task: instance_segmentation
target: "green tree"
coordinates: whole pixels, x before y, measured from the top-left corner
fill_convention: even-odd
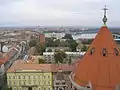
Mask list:
[[[68,60],[68,64],[70,65],[72,61],[71,56],[70,56]]]
[[[45,63],[44,59],[40,58],[38,58],[38,63],[41,64]]]
[[[41,55],[43,55],[43,53],[45,50],[45,45],[43,44],[37,43],[36,46],[37,52]]]
[[[70,51],[74,51],[72,52],[76,51],[76,46],[77,48],[78,42],[77,44],[75,40],[66,40],[66,42],[68,45],[68,47],[72,50]]]
[[[81,42],[84,44],[91,44],[93,40],[94,39],[89,39]]]
[[[83,45],[82,49],[80,50],[83,51],[87,51],[87,49],[88,49],[86,45]]]
[[[56,47],[58,47],[60,44],[60,40],[58,39],[54,41],[53,45]]]
[[[54,38],[45,38],[46,42],[46,47],[53,47],[54,43]]]
[[[55,57],[55,62],[58,63],[63,63],[65,59],[67,56],[65,53],[66,52],[61,51],[57,51],[56,53],[55,51],[54,59]]]
[[[60,44],[61,47],[67,47],[67,43],[64,42],[66,41],[61,41]]]
[[[62,38],[65,39],[73,39],[72,35],[70,34],[64,34],[66,35]]]
[[[52,52],[52,49],[48,49],[47,52]]]
[[[30,40],[29,45],[31,47],[32,47],[36,46],[37,42],[36,40]]]

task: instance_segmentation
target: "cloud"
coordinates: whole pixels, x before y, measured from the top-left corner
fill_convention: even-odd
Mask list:
[[[101,25],[102,11],[101,9],[103,8],[104,4],[107,4],[110,11],[108,11],[109,17],[109,22],[114,21],[115,23],[115,21],[120,23],[120,18],[119,14],[120,14],[116,9],[120,8],[119,4],[120,2],[119,0],[115,0],[117,1],[115,3],[114,0],[1,0],[0,3],[0,25],[39,25],[65,25],[81,25],[88,26]],[[116,23],[114,24],[117,25]],[[109,24],[111,24],[110,22]],[[113,26],[113,23],[112,24]]]

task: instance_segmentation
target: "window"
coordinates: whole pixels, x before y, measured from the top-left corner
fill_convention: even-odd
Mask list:
[[[14,89],[15,90],[17,90],[15,86]]]
[[[11,85],[11,81],[8,81],[8,85]]]
[[[33,89],[33,90],[37,90],[35,86]]]
[[[50,81],[48,81],[48,85],[50,85]]]
[[[23,84],[24,82],[24,86],[26,84],[24,80]]]
[[[49,90],[50,90],[49,86],[48,89]]]
[[[25,76],[26,80],[28,77],[29,76]]]
[[[15,79],[15,76],[13,76],[13,79]]]
[[[33,79],[33,76],[30,76],[31,79]]]
[[[34,76],[36,77],[37,80],[38,78],[38,76]]]
[[[11,79],[11,76],[9,76],[9,79]]]
[[[18,79],[20,79],[20,76],[18,76]]]
[[[36,80],[34,80],[33,83],[36,84]]]
[[[41,76],[41,74],[39,77],[40,80]]]
[[[90,51],[91,56],[95,51],[95,48],[92,48]]]
[[[16,84],[14,80],[13,82],[14,86]]]
[[[19,89],[20,90],[22,90],[21,86]]]
[[[29,79],[28,83],[31,84],[31,81]]]
[[[28,76],[29,78],[30,80],[30,76]]]
[[[25,79],[25,76],[23,76],[23,79]]]
[[[44,86],[46,83],[46,81],[44,81]]]
[[[44,80],[46,78],[44,75]]]
[[[35,79],[35,76],[32,77]]]
[[[114,52],[117,57],[119,55],[119,51],[115,48],[114,47]]]
[[[21,85],[21,81],[19,81],[19,85]]]
[[[103,48],[102,52],[103,56],[107,56],[107,52],[106,48]]]
[[[50,78],[49,74],[48,77],[49,78]]]

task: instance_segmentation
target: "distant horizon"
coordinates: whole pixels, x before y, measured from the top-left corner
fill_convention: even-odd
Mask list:
[[[104,25],[98,26],[76,26],[72,25],[74,26],[71,25],[67,26],[69,25],[63,26],[61,26],[57,25],[59,26],[56,25],[54,26],[0,26],[0,28],[39,28],[37,27],[42,28],[46,28],[44,27],[48,28],[46,27],[50,28],[48,27],[53,28],[51,27],[56,28],[60,28],[61,27],[66,28],[64,27],[68,28],[66,27],[71,28],[69,27],[76,28],[99,28],[103,26]],[[106,26],[109,28],[120,28],[120,26]]]

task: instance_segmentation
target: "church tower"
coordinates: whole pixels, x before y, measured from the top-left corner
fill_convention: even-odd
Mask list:
[[[78,90],[120,90],[120,56],[120,52],[116,45],[116,43],[113,38],[112,33],[111,33],[106,25],[107,21],[106,11],[108,10],[105,5],[104,12],[103,25],[98,32],[94,40],[90,46],[88,50],[81,61],[79,63],[74,71],[74,72],[71,73],[70,78],[70,79],[72,83],[77,89]]]

